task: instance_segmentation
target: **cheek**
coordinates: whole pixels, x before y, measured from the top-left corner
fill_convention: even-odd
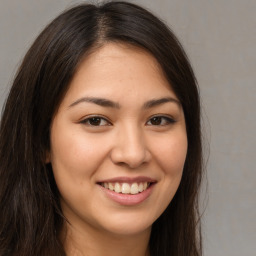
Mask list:
[[[92,136],[89,136],[80,129],[78,129],[72,133],[70,133],[64,129],[62,130],[59,129],[57,134],[52,128],[51,145],[51,160],[54,170],[58,170],[64,172],[69,172],[71,176],[81,173],[81,175],[86,174],[90,174],[90,170],[93,171],[97,165],[99,164],[103,157],[105,149],[104,150],[102,140],[96,139]]]
[[[156,149],[157,155],[155,158],[162,171],[161,174],[161,184],[159,184],[159,192],[158,197],[162,199],[157,201],[157,208],[160,209],[160,214],[164,211],[169,204],[173,198],[179,186],[182,176],[185,161],[187,152],[187,138],[185,133],[180,133],[182,134],[177,134],[173,137],[168,140],[161,141]]]
[[[94,172],[95,173],[104,160],[104,157],[106,153],[106,148],[103,148],[101,141],[93,138],[93,136],[86,136],[84,132],[79,129],[71,133],[64,129],[58,129],[58,133],[53,127],[52,131],[51,142],[51,161],[53,172],[57,186],[62,197],[62,202],[66,202],[61,206],[66,208],[65,205],[69,205],[75,212],[78,205],[88,205],[89,201],[93,199],[94,194],[92,192],[94,188],[93,183]],[[88,197],[84,195],[91,195]]]
[[[157,155],[156,159],[158,160],[158,163],[161,167],[163,171],[166,176],[171,176],[175,177],[176,175],[180,176],[182,173],[186,157],[187,151],[187,139],[186,134],[181,133],[176,135],[169,139],[166,139],[162,141],[158,145],[157,150],[156,148]]]

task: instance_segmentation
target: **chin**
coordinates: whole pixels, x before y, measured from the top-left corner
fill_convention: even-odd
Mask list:
[[[145,232],[147,233],[151,231],[151,227],[156,218],[155,216],[148,216],[144,214],[140,214],[133,212],[134,213],[112,215],[108,220],[104,221],[106,223],[102,223],[102,226],[104,230],[110,233],[115,234],[121,236],[126,236],[140,234]]]

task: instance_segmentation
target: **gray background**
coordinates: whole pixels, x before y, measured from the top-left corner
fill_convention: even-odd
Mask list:
[[[256,175],[255,160],[256,156],[254,148],[256,144],[255,134],[256,126],[255,106],[256,100],[256,9],[256,0],[167,0],[137,0],[132,2],[140,4],[148,8],[168,23],[180,39],[190,58],[200,85],[203,107],[204,131],[206,150],[210,156],[207,164],[208,176],[208,195],[203,190],[203,200],[207,205],[203,220],[204,251],[206,256],[256,256]],[[46,24],[62,10],[82,1],[60,0],[0,0],[0,108],[3,103],[15,72],[23,56],[37,34]]]

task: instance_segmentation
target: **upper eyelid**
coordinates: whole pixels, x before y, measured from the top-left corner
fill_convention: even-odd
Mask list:
[[[100,118],[104,120],[110,124],[112,125],[112,121],[108,118],[102,115],[92,115],[94,114],[87,116],[83,118],[79,121],[79,123],[83,123],[83,122],[87,121],[92,118]],[[177,120],[172,116],[165,114],[156,114],[151,116],[147,119],[146,123],[148,123],[152,118],[157,117],[165,118],[171,120],[172,122],[176,122]]]
[[[159,117],[164,119],[168,122],[166,123],[173,124],[177,122],[177,120],[172,117],[168,116],[161,115],[157,115],[152,117],[146,122],[146,124],[150,121],[155,117]],[[160,124],[159,126],[161,126]]]
[[[106,117],[99,115],[90,115],[85,117],[84,117],[79,120],[79,121],[77,122],[82,124],[89,120],[93,118],[99,118],[104,120],[110,125],[112,125],[112,122]]]
[[[151,116],[150,116],[148,120],[149,120],[155,117],[160,117],[173,120],[174,121],[176,121],[176,117],[175,119],[172,115],[164,114],[156,114]]]
[[[100,118],[105,120],[109,122],[111,122],[110,119],[105,116],[96,114],[95,115],[91,114],[93,115],[89,115],[84,117],[79,120],[82,121],[93,118]]]

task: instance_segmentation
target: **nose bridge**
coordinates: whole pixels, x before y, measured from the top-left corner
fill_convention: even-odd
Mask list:
[[[120,127],[112,153],[112,160],[116,163],[120,163],[128,165],[130,168],[134,168],[138,167],[149,160],[149,154],[144,136],[143,129],[134,123],[129,123]]]

